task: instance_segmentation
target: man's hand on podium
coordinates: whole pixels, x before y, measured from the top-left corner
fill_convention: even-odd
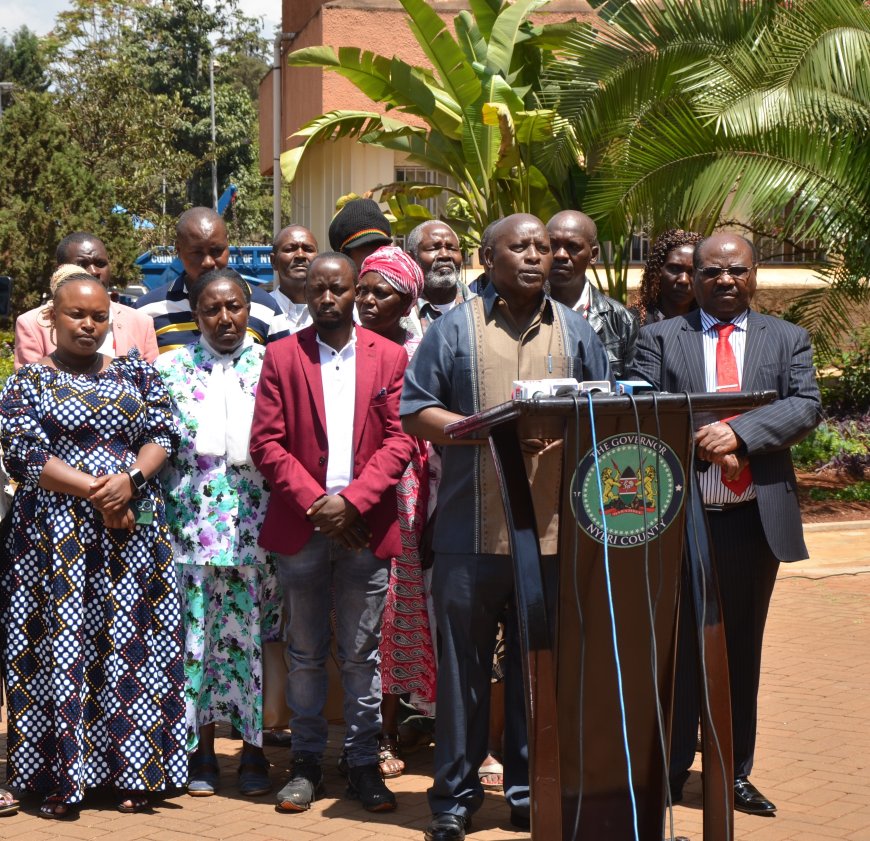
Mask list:
[[[695,443],[697,447],[697,457],[703,460],[721,464],[721,458],[728,454],[735,453],[741,448],[741,441],[728,423],[719,421],[703,427],[695,433]]]
[[[561,447],[563,443],[563,439],[533,438],[528,439],[522,439],[520,443],[521,449],[524,454],[531,455],[542,455],[550,451]]]

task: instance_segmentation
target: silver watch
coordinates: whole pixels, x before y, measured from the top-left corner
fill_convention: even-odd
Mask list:
[[[144,490],[148,483],[148,481],[140,469],[136,468],[131,468],[125,471],[129,477],[134,490],[134,495],[139,495]]]

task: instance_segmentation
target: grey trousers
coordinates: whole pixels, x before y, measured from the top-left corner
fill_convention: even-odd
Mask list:
[[[505,675],[504,789],[506,798],[512,809],[523,814],[529,813],[529,773],[524,691],[515,602],[512,559],[506,555],[456,554],[436,554],[433,570],[432,596],[440,637],[437,689],[438,702],[435,727],[434,782],[428,793],[431,812],[471,815],[481,806],[484,794],[478,776],[478,769],[487,753],[492,662],[498,621],[507,603]],[[551,555],[543,560],[548,594],[549,620],[553,627],[555,612],[556,558]]]

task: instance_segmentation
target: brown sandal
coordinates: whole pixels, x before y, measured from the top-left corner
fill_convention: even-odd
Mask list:
[[[121,798],[117,805],[117,809],[120,813],[127,814],[136,814],[148,810],[150,806],[150,802],[148,796],[140,792],[132,791],[122,791],[120,795]]]
[[[398,734],[380,734],[378,747],[379,753],[378,757],[379,767],[383,779],[393,779],[401,776],[405,769],[405,763],[399,756],[399,739]],[[400,767],[395,767],[396,762]]]
[[[46,796],[38,811],[38,816],[45,819],[64,820],[71,818],[75,813],[75,806],[66,802],[57,794]]]

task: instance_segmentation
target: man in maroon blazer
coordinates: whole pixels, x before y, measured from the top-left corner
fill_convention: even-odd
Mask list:
[[[381,686],[378,651],[381,619],[391,557],[400,553],[395,487],[411,457],[411,439],[402,432],[398,408],[407,356],[403,348],[353,323],[356,267],[345,254],[320,254],[310,264],[305,290],[314,325],[267,347],[255,408],[250,447],[252,459],[272,487],[259,543],[278,555],[278,570],[284,593],[290,663],[288,702],[294,714],[292,777],[278,795],[279,811],[304,812],[323,790],[321,760],[327,741],[327,722],[323,715],[327,689],[326,659],[330,640],[330,608],[335,601],[337,643],[344,691],[345,751],[349,795],[359,798],[366,809],[373,812],[395,810],[396,798],[386,787],[379,772],[377,740],[381,729]]]

